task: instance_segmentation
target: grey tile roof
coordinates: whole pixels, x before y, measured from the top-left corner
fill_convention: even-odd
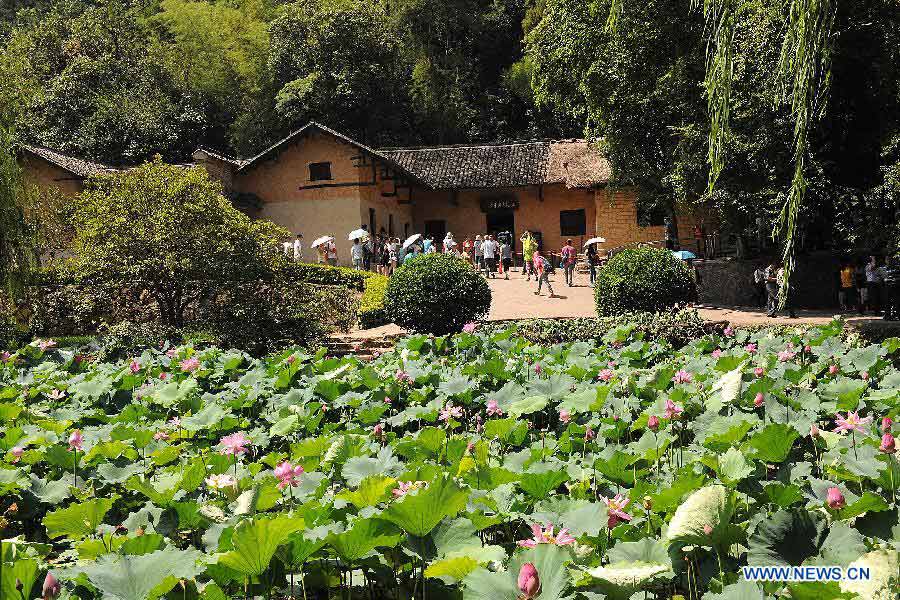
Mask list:
[[[80,178],[86,178],[100,173],[109,172],[113,172],[117,170],[109,166],[70,156],[46,148],[27,145],[23,145],[19,147],[25,151],[41,158],[67,171]]]
[[[537,141],[520,143],[381,149],[382,153],[433,189],[499,188],[561,183],[569,187],[588,187],[607,182],[610,176],[609,163],[598,150],[584,140],[565,141]]]

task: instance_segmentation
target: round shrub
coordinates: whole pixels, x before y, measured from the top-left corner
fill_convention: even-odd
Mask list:
[[[465,324],[483,317],[488,313],[491,301],[491,293],[487,282],[466,262],[450,255],[428,254],[414,259],[398,268],[390,279],[385,295],[385,311],[389,319],[402,327],[420,332],[428,332],[440,335],[460,331]]]
[[[640,311],[653,312],[663,311],[677,304],[694,301],[697,295],[695,278],[690,267],[667,250],[647,246],[625,250],[616,255],[599,271],[595,289],[595,302],[599,316],[611,316],[623,313]]]

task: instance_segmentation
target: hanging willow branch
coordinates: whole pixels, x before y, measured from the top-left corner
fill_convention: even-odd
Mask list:
[[[781,286],[779,301],[782,305],[786,302],[790,279],[795,265],[796,233],[798,216],[805,198],[807,183],[805,172],[805,165],[808,152],[808,136],[811,125],[824,110],[830,85],[833,32],[837,0],[791,0],[788,22],[779,63],[779,75],[782,97],[790,102],[794,119],[794,174],[788,197],[781,211],[778,222],[773,231],[773,238],[780,233],[784,240],[784,251],[783,256],[785,285]]]
[[[623,7],[624,0],[611,0],[609,13],[606,25],[607,32],[612,32],[616,31],[619,17]]]
[[[25,219],[23,205],[27,191],[21,170],[18,164],[11,131],[0,123],[0,292],[5,292],[13,299],[18,299],[23,290],[37,259],[32,243],[32,237]]]

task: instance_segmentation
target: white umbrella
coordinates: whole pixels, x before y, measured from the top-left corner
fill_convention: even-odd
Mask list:
[[[327,242],[334,240],[333,236],[321,236],[312,242],[311,247],[315,248]]]
[[[588,240],[583,244],[585,248],[592,244],[599,243],[604,243],[606,242],[605,238],[599,237],[595,237]]]
[[[416,233],[418,234],[414,234],[406,239],[403,244],[403,248],[406,249],[421,239],[423,235]]]
[[[348,240],[351,241],[368,237],[368,232],[364,229],[359,228],[349,233]]]

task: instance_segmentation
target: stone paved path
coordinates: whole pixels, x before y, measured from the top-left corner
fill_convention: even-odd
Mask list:
[[[494,321],[537,318],[595,317],[593,289],[589,284],[589,275],[576,273],[574,287],[565,286],[562,270],[550,278],[557,296],[552,298],[544,288],[540,296],[535,295],[536,285],[534,279],[526,281],[517,269],[510,274],[510,279],[506,280],[500,276],[488,280],[494,298],[488,319]],[[829,323],[834,316],[834,312],[797,310],[798,319],[790,319],[785,316],[768,318],[763,310],[753,307],[721,307],[701,306],[697,308],[703,317],[713,321],[727,321],[735,325],[798,324],[809,325]],[[373,330],[354,332],[349,336],[358,339],[395,335],[402,331],[393,324]],[[845,315],[846,321],[855,324],[863,324],[877,320],[867,316]]]

